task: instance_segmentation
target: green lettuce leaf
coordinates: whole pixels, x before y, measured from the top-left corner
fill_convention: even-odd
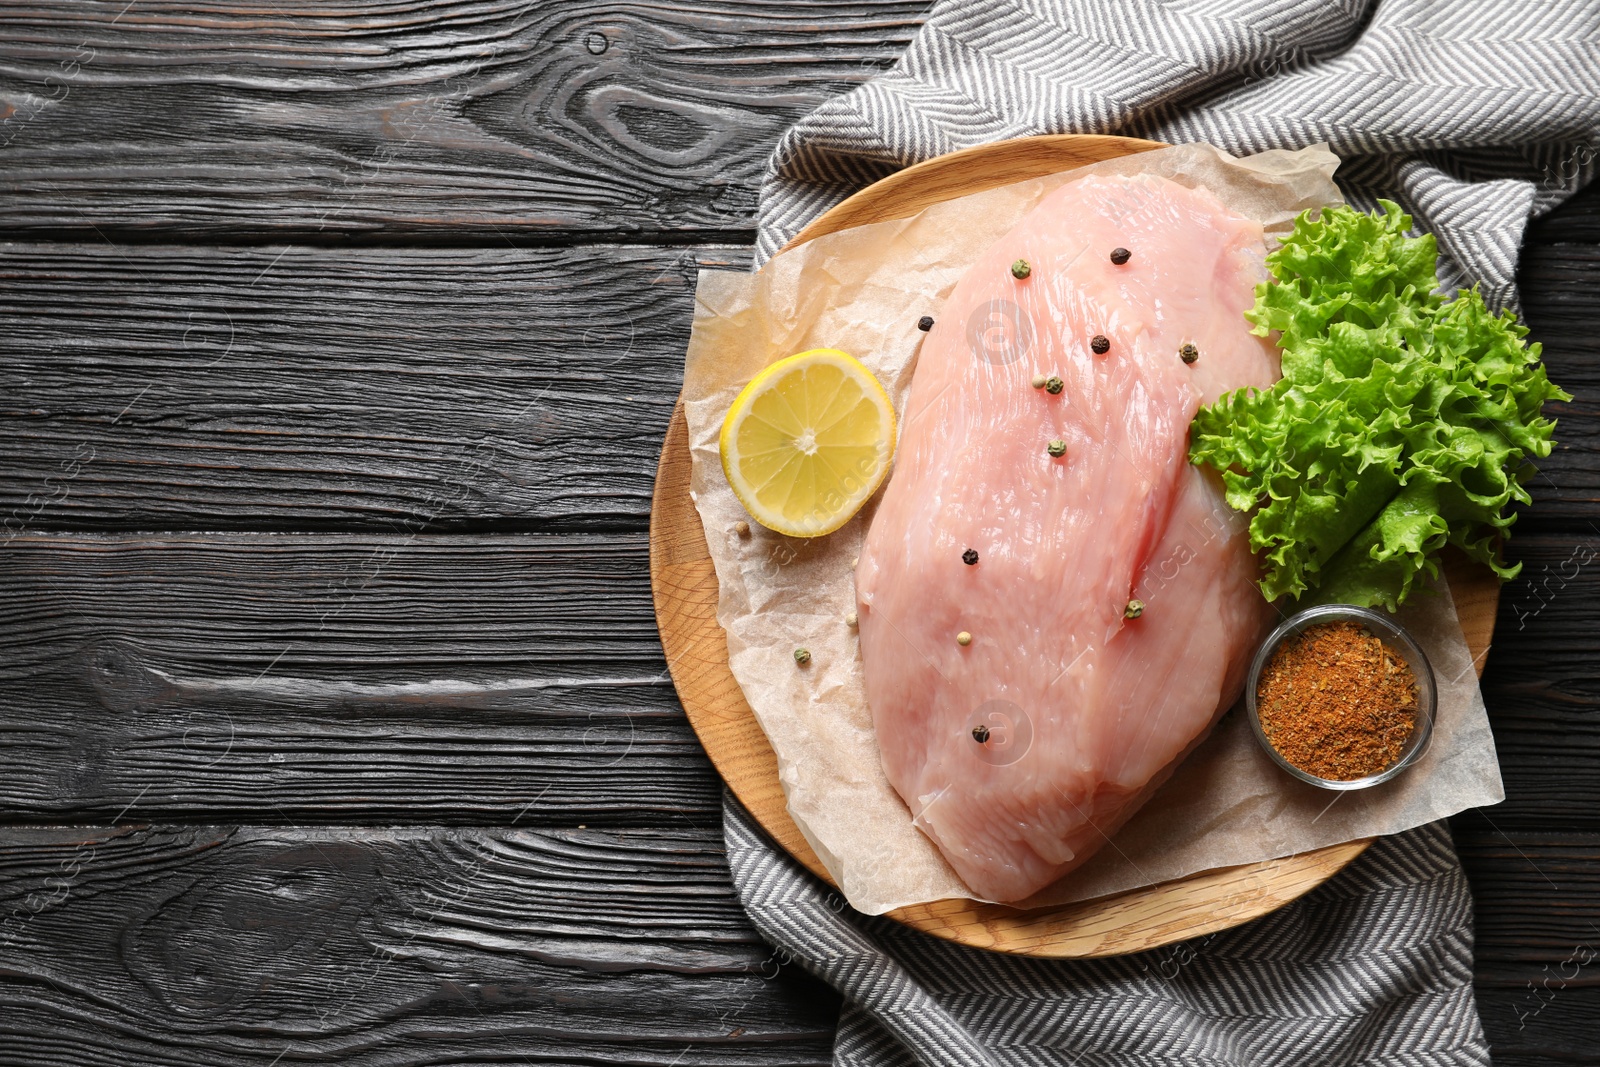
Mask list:
[[[1269,599],[1302,598],[1396,608],[1418,584],[1438,574],[1437,553],[1453,543],[1509,579],[1518,570],[1502,563],[1498,550],[1514,518],[1509,505],[1530,500],[1523,484],[1532,473],[1531,460],[1549,455],[1555,423],[1540,414],[1545,401],[1572,398],[1548,380],[1535,345],[1510,312],[1491,313],[1475,288],[1447,301],[1438,291],[1434,237],[1406,237],[1412,221],[1396,204],[1381,200],[1382,216],[1338,206],[1298,217],[1293,231],[1266,260],[1274,281],[1261,284],[1249,318],[1259,336],[1278,331],[1284,377],[1269,390],[1237,390],[1198,412],[1191,427],[1191,460],[1219,470],[1230,507],[1250,514],[1250,537],[1264,564],[1263,593]]]

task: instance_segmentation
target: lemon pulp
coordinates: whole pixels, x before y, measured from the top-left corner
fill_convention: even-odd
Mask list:
[[[750,515],[763,525],[790,536],[815,537],[837,530],[871,497],[886,476],[895,444],[895,417],[890,399],[870,371],[853,357],[836,349],[814,349],[780,360],[759,373],[739,394],[724,420],[719,441],[722,464],[731,487]]]

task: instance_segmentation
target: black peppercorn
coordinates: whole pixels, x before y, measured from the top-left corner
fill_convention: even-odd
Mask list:
[[[1186,343],[1179,347],[1179,353],[1180,357],[1185,364],[1193,364],[1198,360],[1199,356],[1198,348],[1191,343]]]
[[[1128,249],[1121,247],[1116,247],[1110,253],[1110,261],[1116,265],[1123,265],[1129,261],[1131,254]]]
[[[974,739],[980,744],[984,744],[989,740],[990,734],[989,728],[986,725],[980,724],[972,728],[971,732]]]
[[[1092,351],[1097,355],[1104,354],[1109,351],[1110,345],[1109,339],[1103,335],[1097,335],[1091,337],[1090,346]]]
[[[931,316],[925,315],[918,320],[917,326],[920,331],[926,332],[932,329],[935,320]]]
[[[962,559],[965,564],[970,566],[976,564],[979,559],[979,554],[975,549],[967,548],[962,555]]]

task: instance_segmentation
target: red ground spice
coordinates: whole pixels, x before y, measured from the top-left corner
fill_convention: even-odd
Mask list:
[[[1262,728],[1270,743],[1290,764],[1324,779],[1347,781],[1376,774],[1395,763],[1415,728],[1418,708],[1416,676],[1404,659],[1355,621],[1320,623],[1284,640],[1261,673],[1257,689],[1257,709]]]

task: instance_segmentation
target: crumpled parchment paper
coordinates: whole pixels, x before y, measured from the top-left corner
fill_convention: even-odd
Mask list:
[[[731,669],[776,752],[789,812],[853,908],[875,915],[904,905],[971,895],[921,831],[881,770],[855,633],[844,621],[855,605],[851,567],[875,508],[875,500],[838,532],[814,540],[787,538],[753,523],[745,536],[735,526],[748,518],[722,473],[717,443],[721,421],[741,387],[770,362],[812,347],[841,347],[872,369],[902,412],[923,336],[915,324],[923,314],[938,316],[943,302],[970,263],[1055,187],[1091,173],[1151,173],[1208,189],[1233,210],[1261,221],[1268,235],[1287,233],[1299,211],[1342,200],[1331,176],[1339,161],[1322,146],[1236,159],[1206,144],[1158,150],[997,188],[935,205],[910,218],[863,226],[822,237],[774,257],[757,273],[701,271],[683,389],[692,453],[692,489],[720,584],[718,618],[727,635]],[[1283,774],[1257,746],[1242,707],[1233,710],[1140,811],[1087,863],[1025,903],[1040,906],[1093,898],[1220,867],[1277,858],[1362,837],[1390,834],[1503,798],[1492,733],[1453,604],[1446,588],[1437,596],[1415,595],[1400,616],[1427,652],[1439,678],[1438,716],[1430,748],[1419,764],[1382,786],[1346,794],[1320,790]],[[802,671],[792,657],[797,646],[810,649],[813,661]]]

